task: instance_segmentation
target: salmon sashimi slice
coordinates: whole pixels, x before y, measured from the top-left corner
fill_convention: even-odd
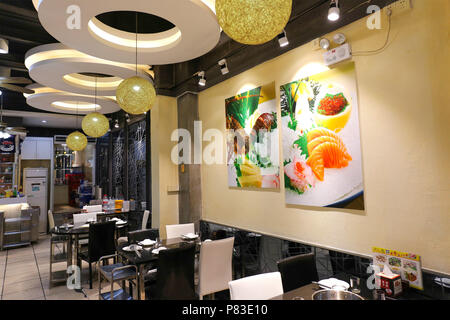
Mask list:
[[[329,136],[321,136],[314,139],[307,144],[308,152],[308,154],[312,154],[315,148],[319,146],[321,144],[325,142],[331,142],[337,144],[341,150],[345,153],[346,157],[350,157],[345,146],[342,141]]]
[[[307,159],[307,163],[311,168],[314,174],[317,178],[318,180],[323,181],[324,179],[324,161],[322,156],[318,153],[317,153]]]
[[[315,148],[314,152],[312,153],[312,157],[315,158],[318,156],[322,157],[324,166],[326,168],[342,168],[348,166],[348,161],[345,154],[342,150],[336,143],[330,142],[324,142]]]
[[[309,142],[318,137],[324,136],[328,136],[333,138],[342,142],[341,138],[334,132],[328,129],[324,128],[317,128],[313,129],[307,133],[307,141]]]

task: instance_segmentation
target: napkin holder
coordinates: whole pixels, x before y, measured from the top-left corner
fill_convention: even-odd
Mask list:
[[[401,276],[392,272],[389,267],[385,266],[383,271],[377,274],[376,275],[376,279],[377,287],[385,291],[386,295],[390,297],[396,297],[402,294],[403,290],[402,287],[402,281]]]

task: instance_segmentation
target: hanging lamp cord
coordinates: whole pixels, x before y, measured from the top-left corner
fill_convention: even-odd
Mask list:
[[[135,30],[136,34],[135,33],[136,40],[135,44],[136,44],[135,56],[136,66],[136,75],[137,77],[138,69],[137,65],[138,63],[138,12],[136,12],[136,26]]]
[[[96,112],[97,100],[97,77],[95,77],[95,88],[94,103],[94,112]]]

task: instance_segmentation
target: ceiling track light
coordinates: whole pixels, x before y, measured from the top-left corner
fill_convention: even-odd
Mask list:
[[[229,73],[229,69],[228,68],[226,59],[223,59],[218,62],[218,63],[220,67],[221,73],[224,75],[228,73]]]
[[[119,128],[120,126],[118,120],[119,119],[115,119],[115,123],[114,126],[115,128]]]
[[[331,0],[331,1],[328,13],[328,19],[331,21],[335,21],[339,20],[340,16],[339,0]]]
[[[198,84],[201,86],[205,86],[206,84],[205,71],[201,71],[196,74],[200,77]]]
[[[8,40],[0,38],[0,54],[8,54],[9,52],[9,44]]]
[[[128,113],[125,114],[126,122],[129,123],[130,121],[130,117]]]
[[[278,40],[280,47],[284,47],[290,44],[289,43],[286,33],[286,32],[284,29],[283,32],[278,35]]]

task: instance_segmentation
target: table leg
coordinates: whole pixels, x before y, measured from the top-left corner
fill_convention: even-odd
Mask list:
[[[73,262],[72,251],[72,244],[73,246],[72,236],[70,235],[68,236],[67,251],[67,267],[71,266]]]
[[[81,270],[81,260],[78,259],[79,253],[79,235],[77,234],[75,235],[74,252],[74,256],[76,260],[77,265],[80,269],[78,270]]]
[[[145,292],[144,275],[145,277],[145,264],[141,264],[140,266],[139,264],[139,287],[138,289],[140,293],[140,298],[141,300],[145,300],[146,299]]]

